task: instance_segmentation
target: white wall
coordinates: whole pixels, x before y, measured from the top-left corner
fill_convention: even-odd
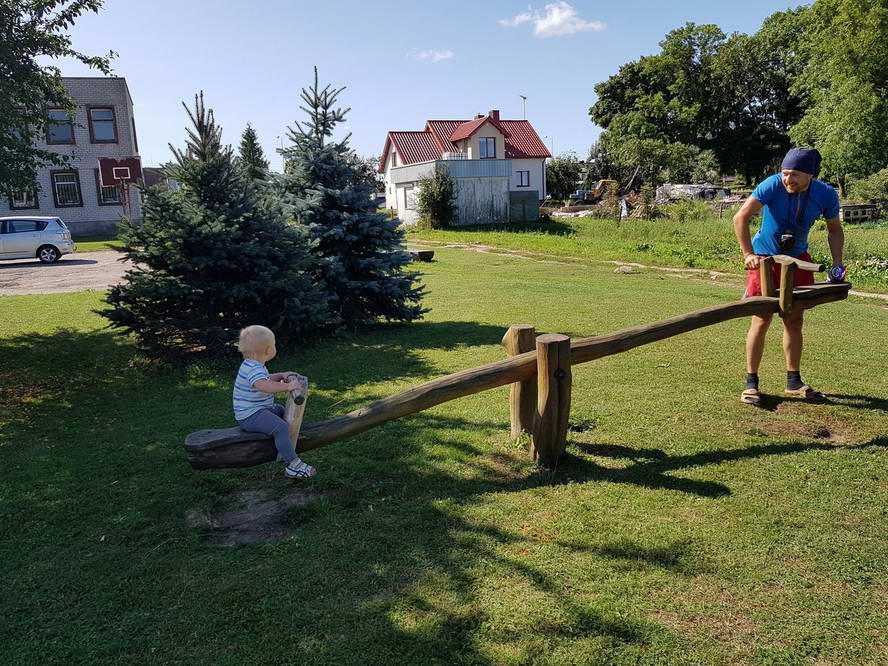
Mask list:
[[[459,142],[460,150],[468,153],[468,159],[480,159],[480,138],[492,137],[496,139],[496,159],[505,159],[505,145],[503,135],[494,127],[491,124],[487,123],[468,139],[466,148],[463,148],[463,142]]]
[[[118,77],[66,77],[61,80],[75,102],[74,131],[75,145],[47,145],[43,139],[37,142],[38,147],[71,157],[69,169],[77,171],[80,183],[82,206],[55,208],[50,172],[61,167],[47,166],[38,171],[39,192],[38,197],[39,209],[10,210],[7,197],[0,198],[0,215],[24,215],[57,216],[64,220],[75,236],[109,232],[114,230],[123,213],[123,206],[99,206],[95,175],[99,157],[126,157],[138,155],[133,128],[133,107],[125,79]],[[87,106],[114,106],[117,143],[91,143]],[[137,188],[130,187],[132,219],[142,219]]]
[[[385,192],[386,196],[386,208],[394,209],[398,210],[395,188],[391,178],[392,160],[392,155],[395,155],[396,165],[402,163],[397,154],[396,148],[392,145],[386,158],[385,171],[384,173],[386,188]]]
[[[512,159],[512,173],[510,181],[510,190],[517,191],[531,191],[536,190],[541,201],[545,198],[545,186],[544,159],[534,158],[536,159]],[[519,187],[520,181],[518,171],[530,171],[530,185],[527,187]]]
[[[395,197],[396,203],[394,207],[397,210],[398,216],[402,223],[411,225],[416,223],[420,217],[417,208],[419,183],[414,183],[406,182],[400,183],[395,187],[396,195]],[[408,201],[413,206],[408,210]]]

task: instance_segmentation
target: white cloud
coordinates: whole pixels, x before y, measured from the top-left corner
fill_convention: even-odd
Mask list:
[[[526,23],[533,23],[533,34],[538,37],[554,37],[563,36],[585,31],[602,31],[606,27],[604,23],[594,20],[587,20],[580,17],[574,7],[563,0],[545,5],[542,11],[531,8],[508,19],[502,19],[498,22],[501,26],[514,28]]]
[[[427,60],[433,63],[437,63],[444,60],[448,60],[455,57],[454,53],[451,49],[435,50],[434,49],[422,50],[412,49],[408,54],[408,56],[416,60]]]

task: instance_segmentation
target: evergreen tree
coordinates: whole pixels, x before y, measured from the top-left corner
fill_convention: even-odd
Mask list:
[[[248,124],[242,135],[239,150],[238,166],[247,182],[251,182],[257,180],[265,180],[268,176],[269,168],[269,164],[258,141],[258,137],[256,131]]]
[[[329,287],[334,314],[331,324],[351,326],[370,323],[382,319],[393,321],[410,321],[420,318],[424,312],[421,301],[424,289],[418,284],[418,274],[405,269],[411,258],[405,250],[403,233],[398,222],[376,212],[371,199],[372,188],[355,174],[353,154],[348,145],[348,136],[340,141],[332,140],[333,131],[349,111],[336,106],[338,97],[344,88],[334,89],[329,85],[320,89],[316,67],[314,84],[300,93],[308,120],[287,129],[291,146],[281,151],[288,166],[287,173],[278,180],[281,202],[290,217],[306,227],[315,243],[314,249],[319,258],[316,268],[316,279]]]
[[[159,355],[200,349],[221,354],[230,350],[241,326],[264,323],[285,340],[317,329],[328,320],[326,292],[314,287],[307,272],[312,261],[306,230],[289,224],[254,201],[252,190],[233,164],[231,148],[221,144],[221,128],[215,124],[212,110],[205,109],[202,93],[195,97],[194,112],[185,107],[193,127],[187,130],[185,151],[170,147],[175,157],[168,174],[182,185],[176,192],[157,187],[146,191],[141,226],[122,221],[120,236],[124,243],[124,253],[136,266],[126,273],[124,281],[110,290],[104,312],[112,326],[135,334],[147,349]]]

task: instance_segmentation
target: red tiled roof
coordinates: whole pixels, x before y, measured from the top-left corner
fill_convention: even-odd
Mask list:
[[[429,120],[426,124],[425,130],[431,132],[442,152],[449,151],[454,151],[458,148],[449,140],[456,128],[468,121],[460,120]]]
[[[428,120],[424,130],[420,132],[389,132],[386,141],[380,163],[379,171],[384,172],[390,147],[393,142],[403,163],[408,164],[439,159],[443,152],[457,151],[458,147],[453,142],[467,130],[460,131],[459,135],[455,134],[458,128],[473,126],[467,137],[486,121],[497,124],[489,115],[469,121],[465,120]],[[505,137],[505,158],[511,159],[552,157],[550,153],[529,122],[525,120],[499,120],[498,127]]]
[[[508,137],[508,133],[504,128],[499,121],[489,115],[462,123],[457,127],[449,138],[453,143],[470,137],[485,124],[489,123],[495,127],[504,136]]]
[[[441,157],[441,152],[438,148],[433,138],[427,131],[393,131],[388,133],[383,153],[380,162],[378,171],[383,173],[391,144],[395,146],[400,161],[404,164],[409,164],[436,160]]]
[[[529,122],[525,120],[501,120],[500,123],[508,133],[506,140],[506,158],[535,158],[552,157],[550,153]]]

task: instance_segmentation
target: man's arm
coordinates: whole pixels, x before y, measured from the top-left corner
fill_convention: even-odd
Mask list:
[[[842,226],[840,217],[836,217],[827,220],[828,242],[834,266],[839,266],[843,265],[844,232]]]
[[[750,195],[733,218],[734,230],[744,258],[744,264],[747,269],[753,269],[758,267],[760,262],[759,258],[754,252],[752,245],[751,236],[749,228],[749,224],[752,218],[759,214],[763,207],[761,203],[755,198]]]

